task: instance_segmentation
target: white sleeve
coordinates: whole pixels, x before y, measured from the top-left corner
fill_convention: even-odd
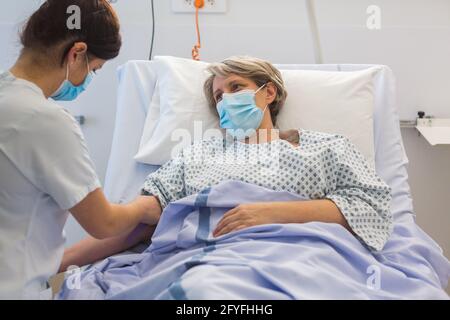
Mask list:
[[[54,199],[61,209],[67,210],[72,208],[85,198],[88,194],[101,186],[88,153],[87,147],[79,125],[71,115],[61,108],[56,108],[50,112],[37,113],[30,119],[18,125],[18,129],[12,135],[12,143],[8,143],[8,155],[22,173],[28,179],[39,189]]]

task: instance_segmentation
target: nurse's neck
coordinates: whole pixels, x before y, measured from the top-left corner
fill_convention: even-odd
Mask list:
[[[64,80],[65,76],[65,72],[60,68],[55,68],[48,65],[30,52],[23,52],[12,68],[9,70],[16,78],[25,80],[33,83],[39,87],[43,92],[46,98],[49,98],[59,87]]]

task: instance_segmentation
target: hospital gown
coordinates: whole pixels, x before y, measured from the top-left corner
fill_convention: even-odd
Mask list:
[[[392,232],[393,224],[390,208],[391,192],[390,188],[375,172],[372,166],[348,139],[340,135],[317,132],[300,129],[299,134],[299,143],[297,147],[285,140],[280,139],[267,143],[249,144],[217,138],[196,142],[184,149],[175,157],[155,172],[149,175],[144,184],[143,189],[144,194],[157,196],[163,208],[171,202],[199,192],[204,189],[226,180],[238,180],[278,191],[288,191],[309,199],[328,199],[334,202],[345,218],[358,239],[371,250],[381,250]]]

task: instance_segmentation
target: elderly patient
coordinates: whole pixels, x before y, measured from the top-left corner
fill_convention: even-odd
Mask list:
[[[223,138],[213,138],[194,143],[147,178],[141,193],[155,198],[154,210],[160,213],[169,203],[226,180],[238,180],[275,190],[296,193],[308,199],[303,201],[253,203],[240,205],[227,212],[214,230],[215,237],[256,225],[279,223],[305,223],[315,221],[340,224],[371,250],[381,250],[388,239],[392,229],[392,218],[389,208],[391,198],[390,189],[378,176],[351,142],[343,136],[300,129],[294,129],[282,132],[276,129],[277,116],[285,101],[287,94],[280,72],[268,62],[251,57],[232,57],[220,63],[212,64],[208,69],[211,75],[204,84],[205,94],[211,108],[216,110],[224,134]],[[61,270],[73,264],[83,265],[126,249],[151,236],[153,229],[142,226],[129,234],[116,238],[104,240],[87,239],[66,251]]]

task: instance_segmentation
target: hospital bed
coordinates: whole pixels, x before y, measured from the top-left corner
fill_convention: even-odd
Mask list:
[[[152,69],[151,61],[130,61],[119,68],[118,74],[120,83],[119,88],[115,128],[111,152],[105,179],[105,192],[111,201],[122,203],[132,200],[138,193],[147,175],[160,167],[156,165],[150,165],[137,162],[134,158],[138,151],[148,111],[155,88],[157,76]],[[388,67],[380,66],[374,81],[375,106],[374,118],[375,158],[377,173],[389,183],[395,185],[398,191],[394,198],[396,202],[401,202],[403,206],[393,211],[399,213],[406,212],[413,213],[406,168],[408,161],[403,145],[400,133],[398,117],[395,105],[395,91],[393,74]],[[371,65],[286,65],[277,65],[277,67],[284,70],[302,70],[345,71],[355,71],[375,67]]]
[[[415,226],[413,206],[408,179],[407,167],[408,159],[404,149],[400,131],[398,114],[396,108],[395,83],[393,75],[390,69],[384,66],[379,66],[374,82],[375,105],[374,110],[374,129],[375,163],[376,172],[387,182],[392,189],[392,196],[391,209],[395,222],[395,227],[391,242],[384,254],[393,256],[400,250],[410,251],[419,242],[418,249],[414,254],[429,256],[429,265],[425,272],[437,283],[444,285],[450,275],[444,267],[439,270],[438,266],[444,266],[447,260],[442,256],[442,252],[438,245],[422,231],[419,227]],[[119,69],[119,86],[116,122],[111,153],[108,166],[104,188],[109,200],[119,203],[128,202],[138,195],[147,175],[156,170],[160,166],[138,163],[134,158],[138,150],[148,110],[156,83],[155,76],[151,69],[151,62],[145,61],[130,61]],[[316,70],[336,71],[345,72],[367,69],[374,66],[369,65],[335,64],[337,65],[277,65],[281,69]],[[135,253],[144,249],[145,245],[135,249]]]
[[[141,187],[148,174],[157,170],[159,166],[140,163],[133,159],[138,151],[147,113],[156,83],[156,76],[152,71],[151,62],[143,61],[131,61],[119,68],[119,82],[118,101],[115,128],[111,152],[106,175],[104,189],[110,201],[121,203],[128,202],[138,195]],[[399,119],[396,107],[395,82],[391,69],[381,65],[374,80],[375,105],[374,110],[374,128],[375,160],[376,172],[392,187],[393,197],[391,210],[394,216],[408,220],[412,220],[414,215],[407,170],[408,159],[404,149],[399,126]],[[299,65],[288,64],[276,66],[281,69],[339,71],[343,72],[361,70],[373,67],[373,65],[338,64],[334,65]]]

